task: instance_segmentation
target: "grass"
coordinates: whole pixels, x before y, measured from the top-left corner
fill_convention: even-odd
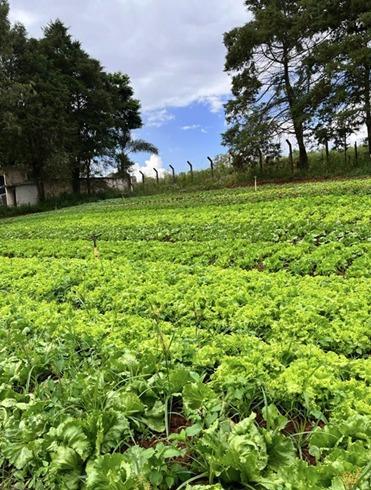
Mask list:
[[[248,168],[243,171],[236,172],[233,168],[225,166],[217,166],[212,174],[210,169],[194,171],[192,177],[188,171],[178,174],[174,182],[172,176],[168,175],[157,184],[155,179],[147,178],[144,185],[139,182],[134,189],[134,195],[141,195],[161,193],[219,189],[227,187],[235,187],[249,185],[254,185],[255,176],[262,183],[275,183],[307,180],[320,180],[324,179],[361,177],[371,175],[371,159],[367,156],[367,147],[359,147],[357,160],[354,148],[349,149],[345,158],[344,152],[338,151],[331,151],[327,162],[325,151],[313,151],[309,153],[309,167],[308,171],[302,171],[296,167],[292,170],[288,157],[282,158],[274,164],[265,165],[262,170],[258,166]],[[293,155],[295,163],[298,159],[298,155],[295,151]]]
[[[140,182],[135,184],[132,192],[127,191],[123,193],[112,190],[89,195],[79,194],[65,194],[55,198],[51,198],[35,206],[22,206],[9,208],[5,206],[0,206],[0,219],[10,217],[59,209],[76,205],[119,197],[126,197],[161,194],[220,189],[234,187],[252,186],[256,177],[259,185],[270,183],[284,183],[309,180],[330,180],[336,178],[348,178],[363,177],[371,175],[371,160],[368,156],[366,147],[359,147],[357,160],[354,148],[349,149],[345,158],[344,152],[338,151],[331,151],[327,162],[324,151],[313,151],[309,153],[310,165],[308,171],[301,171],[296,167],[293,172],[288,157],[282,158],[274,164],[266,165],[261,170],[258,166],[248,168],[243,171],[236,172],[232,167],[222,166],[217,166],[212,176],[211,169],[195,170],[191,176],[187,171],[176,175],[174,182],[172,175],[167,175],[157,183],[155,179],[146,177],[144,185]],[[294,162],[298,161],[298,153],[294,152]]]

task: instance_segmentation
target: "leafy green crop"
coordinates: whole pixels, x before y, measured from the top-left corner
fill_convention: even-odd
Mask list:
[[[54,212],[1,221],[0,232],[0,483],[1,489],[124,490],[226,490],[243,488],[261,490],[368,490],[371,485],[371,461],[370,259],[370,179],[343,182],[262,188],[258,193],[241,189],[107,201]],[[98,236],[98,250],[93,250],[91,234]]]

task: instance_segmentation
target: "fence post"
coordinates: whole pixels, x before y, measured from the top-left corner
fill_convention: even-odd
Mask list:
[[[102,235],[98,234],[93,234],[90,236],[90,240],[92,240],[93,244],[93,254],[96,259],[99,259],[100,257],[100,255],[97,242],[98,242],[98,238]]]
[[[142,178],[142,184],[144,187],[145,181],[145,174],[141,171],[138,172],[141,174]]]
[[[355,157],[355,163],[357,167],[358,165],[358,147],[357,142],[354,143]]]
[[[158,186],[159,183],[159,174],[157,169],[155,168],[152,169],[154,170],[156,175],[156,180]]]
[[[255,176],[254,179],[254,183],[255,193],[257,190],[257,176]]]
[[[286,141],[289,147],[289,160],[291,168],[292,174],[294,173],[294,169],[293,154],[292,146],[291,142],[287,139]]]
[[[169,165],[170,168],[172,172],[172,176],[173,182],[174,184],[176,179],[175,176],[175,168],[171,165]]]
[[[128,175],[128,179],[129,191],[132,192],[133,192],[134,189],[133,188],[132,177],[129,173]]]
[[[347,135],[345,132],[344,139],[344,156],[345,164],[347,164],[347,160],[348,148]]]
[[[190,168],[191,179],[193,182],[193,166],[191,162],[187,161],[187,165],[188,164]]]
[[[214,177],[214,164],[213,160],[209,157],[207,157],[210,163],[211,173],[212,177]]]

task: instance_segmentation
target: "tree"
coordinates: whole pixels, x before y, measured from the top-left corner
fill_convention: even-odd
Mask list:
[[[90,57],[82,48],[79,42],[73,40],[67,29],[61,21],[58,20],[49,24],[44,32],[44,37],[40,40],[41,47],[47,58],[53,71],[63,84],[66,101],[65,111],[69,129],[65,136],[65,149],[69,156],[70,170],[73,192],[80,193],[80,178],[83,172],[90,168],[92,160],[103,156],[110,145],[111,109],[110,93],[107,89],[107,77],[98,61]]]
[[[114,158],[122,172],[130,166],[129,153],[141,151],[158,152],[155,147],[141,140],[133,140],[131,131],[142,126],[139,101],[135,99],[129,77],[120,73],[112,74],[106,73],[99,62],[88,55],[77,41],[73,40],[64,24],[58,20],[46,26],[42,39],[28,39],[24,27],[17,25],[12,27],[8,19],[9,8],[6,1],[0,0],[0,156],[5,165],[17,165],[27,171],[37,184],[40,201],[45,198],[45,181],[55,177],[71,179],[73,192],[80,193],[80,177],[86,176],[89,184],[93,165],[101,165],[105,157]]]
[[[19,135],[20,129],[15,113],[18,107],[22,104],[30,89],[30,84],[22,84],[18,77],[20,69],[21,58],[25,48],[26,40],[24,27],[19,24],[12,27],[8,19],[9,11],[8,1],[0,0],[0,158],[2,166],[10,166],[16,164],[17,136]]]
[[[290,131],[295,135],[299,149],[299,167],[304,170],[309,166],[305,142],[305,131],[311,115],[309,98],[313,74],[306,68],[305,59],[318,42],[318,38],[312,35],[304,20],[305,10],[303,2],[288,0],[246,0],[245,4],[253,19],[242,27],[236,28],[225,35],[225,44],[227,48],[226,70],[233,74],[232,87],[234,98],[226,106],[227,115],[232,122],[236,122],[235,131],[240,132],[239,126],[256,127],[261,134],[267,129],[267,140],[271,137],[270,128],[276,136]],[[257,121],[262,121],[262,125],[258,125]]]
[[[149,143],[142,139],[132,139],[130,134],[126,141],[124,146],[118,146],[117,151],[115,155],[115,162],[119,175],[126,177],[130,174],[130,169],[135,163],[130,156],[133,153],[148,153],[158,155],[159,151],[157,147],[150,143]]]
[[[0,101],[0,146],[1,158],[4,166],[16,166],[24,169],[37,184],[39,199],[43,200],[45,196],[44,182],[46,177],[55,174],[55,170],[66,162],[66,153],[63,145],[64,137],[68,128],[65,112],[66,101],[63,81],[55,72],[39,41],[35,39],[28,39],[24,28],[20,25],[11,26],[7,18],[9,10],[7,2],[0,3],[1,58]]]
[[[327,0],[324,5],[313,0],[309,0],[307,6],[313,20],[312,29],[317,31],[321,36],[323,40],[313,51],[312,55],[308,59],[308,68],[321,76],[321,82],[315,90],[313,100],[317,100],[315,118],[319,127],[323,121],[338,138],[341,134],[355,131],[365,125],[368,137],[369,154],[371,152],[371,0]]]
[[[277,128],[274,120],[265,117],[264,111],[254,110],[253,107],[246,115],[235,118],[231,115],[227,116],[227,122],[232,123],[229,128],[223,135],[223,144],[229,148],[232,156],[233,166],[238,170],[242,170],[246,165],[253,166],[258,160],[262,168],[264,155],[276,157],[280,155],[280,143],[274,140],[277,133]]]
[[[20,83],[30,88],[18,101],[16,108],[13,112],[13,117],[18,128],[18,133],[16,139],[16,153],[15,157],[17,164],[30,171],[31,175],[37,183],[39,199],[44,201],[45,197],[44,183],[47,177],[57,177],[67,166],[68,156],[65,146],[66,136],[69,130],[68,120],[65,110],[67,98],[63,79],[54,70],[39,41],[35,39],[31,39],[26,42],[25,48],[21,55],[17,77]]]
[[[133,153],[138,153],[142,152],[147,153],[158,154],[158,149],[152,144],[140,139],[133,139],[132,131],[142,127],[142,121],[140,115],[140,102],[134,98],[134,93],[129,80],[128,76],[119,73],[109,74],[108,81],[111,95],[113,123],[111,134],[112,138],[112,142],[111,163],[116,167],[119,174],[124,177],[128,177],[130,169],[134,163],[129,156]]]

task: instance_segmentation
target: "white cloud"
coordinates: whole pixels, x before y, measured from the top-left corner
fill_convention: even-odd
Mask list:
[[[202,133],[207,134],[207,130],[204,128],[199,124],[194,124],[190,125],[186,125],[181,127],[180,129],[184,131],[187,131],[198,130]]]
[[[14,23],[19,22],[21,23],[28,28],[33,28],[31,27],[35,25],[41,20],[40,16],[37,15],[31,11],[21,8],[10,9],[10,13],[9,15],[10,21]]]
[[[182,130],[185,131],[200,129],[201,129],[201,126],[198,124],[194,124],[192,125],[186,125],[181,127]]]
[[[160,109],[158,110],[146,111],[144,115],[145,125],[149,127],[156,127],[156,128],[160,127],[164,125],[175,118],[174,114],[169,113],[167,109]]]
[[[223,33],[246,22],[248,16],[243,0],[105,0],[60,0],[56,1],[44,0],[10,0],[13,19],[23,20],[32,35],[40,35],[42,26],[46,25],[51,19],[60,18],[69,26],[74,37],[80,40],[87,51],[100,60],[111,71],[118,70],[128,73],[132,80],[136,95],[141,100],[144,111],[185,106],[193,102],[206,101],[213,112],[222,110],[222,97],[230,93],[230,80],[224,71],[225,53],[223,42]]]
[[[144,166],[140,166],[137,162],[132,168],[132,173],[137,179],[140,182],[142,178],[140,171],[147,177],[155,178],[156,174],[154,168],[158,170],[159,176],[162,179],[168,172],[164,167],[163,162],[160,156],[155,155],[151,155],[149,159],[145,161]]]
[[[211,95],[203,98],[200,100],[205,103],[209,106],[211,112],[213,113],[217,113],[223,110],[224,109],[224,105],[226,101],[224,96]]]
[[[365,126],[350,136],[348,141],[349,145],[354,145],[355,142],[360,143],[362,143],[367,137],[367,129]]]

